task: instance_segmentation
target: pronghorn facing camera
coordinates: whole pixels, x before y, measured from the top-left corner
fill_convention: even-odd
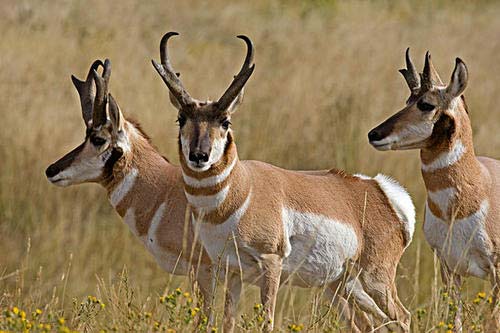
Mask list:
[[[445,282],[455,284],[458,290],[461,283],[461,277],[472,276],[491,280],[495,299],[498,299],[500,280],[500,266],[498,255],[500,249],[500,161],[489,158],[475,156],[472,138],[472,130],[467,107],[463,95],[468,79],[467,66],[458,57],[448,86],[443,84],[432,64],[430,54],[426,54],[423,74],[419,76],[411,60],[407,49],[406,54],[407,68],[400,70],[412,92],[404,108],[368,133],[371,145],[380,150],[420,149],[421,163],[421,171],[427,191],[424,228],[425,237],[441,261],[442,275]],[[456,322],[460,326],[460,314]],[[454,296],[460,297],[457,291]]]
[[[46,171],[47,178],[55,185],[64,186],[88,182],[100,183],[107,191],[110,202],[134,234],[138,237],[164,270],[177,275],[188,275],[193,269],[201,292],[205,298],[205,305],[209,305],[210,277],[210,262],[206,252],[200,249],[201,245],[193,246],[193,235],[190,228],[185,231],[185,218],[186,200],[183,189],[180,168],[172,165],[158,153],[137,123],[130,121],[125,118],[113,97],[107,93],[111,67],[108,59],[104,64],[97,59],[92,65],[85,81],[81,81],[73,76],[72,80],[80,96],[83,117],[86,127],[86,137],[82,144],[48,167]],[[99,66],[105,67],[101,77],[96,71]],[[183,250],[183,241],[189,246]]]
[[[247,44],[247,53],[243,66],[221,98],[214,102],[196,100],[186,91],[169,61],[167,50],[167,40],[178,33],[169,32],[163,37],[160,44],[161,65],[153,60],[153,64],[169,89],[171,102],[178,110],[179,134],[179,151],[186,196],[193,209],[193,222],[199,230],[199,237],[213,262],[222,262],[222,267],[228,267],[225,330],[230,332],[234,326],[234,315],[241,289],[241,280],[251,281],[260,285],[262,301],[267,318],[265,330],[272,331],[276,296],[280,283],[289,280],[295,285],[303,287],[323,286],[334,294],[341,282],[343,292],[339,294],[338,300],[343,305],[353,332],[367,332],[385,324],[394,330],[409,331],[410,315],[398,299],[394,278],[398,262],[413,234],[415,215],[411,199],[404,189],[391,179],[381,175],[374,178],[363,176],[351,176],[335,170],[320,172],[300,172],[285,170],[259,161],[239,161],[231,125],[231,117],[242,99],[244,86],[254,70],[252,43],[247,36],[237,36]]]

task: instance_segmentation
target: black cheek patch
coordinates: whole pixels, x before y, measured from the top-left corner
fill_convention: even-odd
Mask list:
[[[434,142],[442,142],[451,139],[456,130],[455,123],[453,119],[449,116],[443,113],[434,125],[432,134],[432,138]]]
[[[123,156],[123,150],[120,148],[113,148],[109,157],[106,161],[104,167],[104,175],[105,179],[106,179],[112,176],[114,166],[119,159]]]

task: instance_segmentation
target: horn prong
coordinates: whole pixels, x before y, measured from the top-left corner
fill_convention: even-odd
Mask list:
[[[226,110],[242,90],[244,86],[252,74],[255,68],[254,59],[254,49],[253,44],[250,38],[244,35],[238,35],[237,38],[242,39],[246,43],[247,49],[247,53],[243,64],[238,74],[234,78],[232,82],[218,101],[218,105],[221,110]]]
[[[181,106],[186,106],[194,104],[194,100],[189,94],[183,85],[171,64],[168,55],[168,49],[167,47],[168,41],[171,37],[179,35],[179,33],[171,31],[173,32],[167,32],[162,38],[160,42],[160,56],[161,64],[152,59],[152,64],[174,97],[179,102]]]

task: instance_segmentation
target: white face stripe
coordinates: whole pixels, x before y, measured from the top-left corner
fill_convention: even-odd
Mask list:
[[[428,164],[422,164],[421,169],[426,172],[430,172],[448,167],[460,160],[460,159],[466,151],[466,148],[460,140],[458,139],[450,151],[444,152],[437,157],[434,161]]]
[[[210,166],[216,163],[223,157],[225,150],[227,140],[227,136],[223,138],[214,140],[212,144],[212,146],[210,155],[208,163]]]
[[[215,194],[211,195],[192,195],[186,192],[185,192],[188,202],[194,206],[195,208],[202,209],[206,212],[210,212],[218,207],[223,203],[226,198],[229,191],[230,185],[228,185]]]
[[[113,207],[117,208],[116,207],[123,199],[133,186],[136,180],[138,173],[138,169],[134,168],[130,170],[130,171],[115,188],[110,196],[110,201]]]
[[[163,218],[166,207],[166,203],[164,201],[158,208],[155,213],[151,221],[148,233],[148,241],[149,243],[153,243],[156,241],[156,237],[155,237],[158,227],[160,224]]]
[[[184,181],[188,186],[198,188],[206,187],[210,187],[218,184],[226,180],[229,175],[237,162],[237,158],[234,158],[230,165],[221,172],[220,174],[198,180],[198,179],[191,177],[183,173],[183,177]]]
[[[382,150],[387,150],[391,149],[393,145],[398,144],[406,146],[418,143],[427,138],[432,134],[432,127],[430,123],[423,123],[418,125],[411,124],[407,124],[401,131],[397,133],[393,133],[381,140],[371,142],[372,145],[378,146]]]
[[[190,149],[189,147],[190,143],[182,134],[180,138],[181,142],[181,149],[184,156],[186,163],[191,170],[198,172],[202,172],[208,170],[211,166],[219,161],[224,155],[226,145],[227,141],[227,136],[221,139],[217,139],[213,141],[208,162],[204,163],[202,167],[196,167],[189,159],[189,155]]]
[[[438,206],[440,210],[443,217],[449,218],[448,213],[450,205],[455,198],[457,190],[453,187],[448,188],[436,191],[428,191],[428,196],[430,200]]]

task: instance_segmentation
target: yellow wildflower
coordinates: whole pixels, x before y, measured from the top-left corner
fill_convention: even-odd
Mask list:
[[[20,310],[19,309],[18,307],[14,306],[12,310],[13,313],[17,315],[18,315]]]
[[[101,308],[104,309],[106,305],[105,304],[101,302],[100,305]]]
[[[166,298],[164,297],[166,296],[162,296],[159,298],[159,302],[162,304],[164,304]]]
[[[177,295],[181,295],[182,294],[182,290],[180,288],[176,288],[175,291],[175,292]]]
[[[195,317],[196,315],[200,310],[198,307],[193,308],[189,309],[189,313],[191,317]]]
[[[445,323],[442,321],[440,321],[437,326],[441,328],[442,327],[444,327]]]
[[[145,312],[144,314],[146,318],[151,318],[152,316],[151,312]]]
[[[298,332],[302,331],[303,327],[303,325],[302,324],[298,325],[294,324],[292,324],[287,327],[293,332]]]
[[[483,299],[486,297],[486,293],[484,292],[478,292],[477,297]]]
[[[189,292],[185,292],[184,291],[183,296],[186,298],[190,297],[190,293]]]
[[[453,329],[454,325],[450,323],[447,325],[448,330],[449,329]]]
[[[63,325],[65,323],[65,319],[62,317],[58,319],[58,323],[61,325]]]
[[[489,296],[487,299],[487,303],[492,304],[493,298],[492,300],[492,296]]]
[[[476,297],[473,301],[474,304],[479,304],[481,300],[479,297]]]
[[[256,303],[254,306],[254,310],[260,310],[262,308],[262,304]]]
[[[42,310],[38,309],[35,310],[36,315],[41,315],[42,314]]]

